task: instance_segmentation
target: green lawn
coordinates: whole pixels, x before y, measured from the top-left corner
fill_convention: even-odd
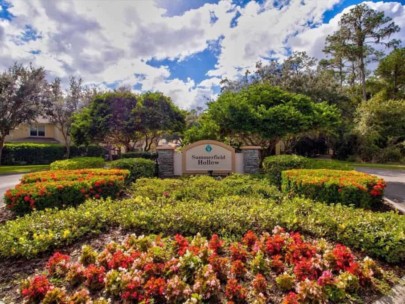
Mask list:
[[[25,173],[37,171],[49,170],[49,165],[26,165],[22,166],[18,165],[20,166],[0,166],[0,175],[16,174],[21,173]]]
[[[392,170],[390,169],[399,170],[405,170],[405,164],[384,164],[368,163],[364,163],[350,162],[351,166],[352,165],[355,167],[364,167],[382,169],[387,169]]]
[[[341,161],[337,160],[333,160],[319,159],[316,158],[312,160],[316,160],[320,164],[319,168],[323,167],[325,163],[330,165],[324,167],[327,167],[333,170],[333,166],[338,168],[341,166],[346,166],[348,170],[351,167],[363,167],[380,169],[395,170],[405,170],[405,164],[393,163],[389,164],[367,163],[355,162]],[[315,169],[318,167],[314,167]]]

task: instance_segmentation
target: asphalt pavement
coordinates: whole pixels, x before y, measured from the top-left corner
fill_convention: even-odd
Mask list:
[[[12,188],[17,184],[18,184],[20,179],[23,175],[24,174],[15,174],[11,175],[0,175],[0,206],[1,208],[4,204],[3,203],[3,199],[4,193],[8,190],[6,189]]]
[[[387,185],[385,192],[385,197],[393,203],[394,203],[397,208],[405,212],[405,170],[396,170],[378,169],[362,167],[359,167],[355,170],[370,174],[375,175],[382,178],[386,181]]]

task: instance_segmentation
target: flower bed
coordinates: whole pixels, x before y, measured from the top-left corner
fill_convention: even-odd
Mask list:
[[[159,236],[149,237],[131,235],[122,243],[108,243],[100,253],[85,245],[78,260],[58,252],[49,259],[44,272],[22,281],[21,286],[21,294],[28,303],[87,303],[94,300],[98,303],[120,302],[131,303],[256,303],[282,302],[286,304],[297,303],[323,303],[329,301],[336,303],[341,303],[368,293],[379,293],[393,282],[387,281],[389,276],[370,258],[358,259],[349,248],[339,244],[334,246],[324,240],[308,241],[298,233],[288,233],[276,226],[271,234],[265,232],[259,236],[249,230],[239,242],[228,243],[222,240],[215,234],[208,240],[198,235],[191,239],[186,238],[178,234],[171,238],[163,239]]]
[[[378,206],[382,201],[384,190],[386,185],[383,179],[361,172],[351,171],[331,170],[321,169],[315,170],[298,169],[292,170],[282,171],[282,190],[285,192],[298,194],[319,201],[330,203],[340,203],[348,205],[353,205],[357,207],[369,208]]]
[[[95,177],[112,176],[126,176],[125,170],[113,169],[81,169],[77,170],[59,170],[49,171],[37,172],[26,174],[22,177],[20,182],[23,184],[34,183],[39,182],[58,181],[79,180],[84,180]]]
[[[392,212],[380,213],[338,205],[334,206],[298,198],[278,202],[256,198],[230,196],[217,199],[214,203],[194,200],[174,202],[169,199],[152,200],[140,197],[120,201],[102,200],[95,201],[89,200],[77,207],[60,210],[51,209],[35,212],[22,218],[7,222],[0,228],[0,257],[13,257],[17,256],[34,257],[42,252],[71,243],[86,235],[99,233],[110,227],[120,227],[128,231],[135,231],[145,233],[167,234],[180,233],[187,235],[193,235],[199,232],[206,236],[217,233],[223,236],[238,237],[250,229],[261,231],[272,229],[275,225],[281,225],[292,230],[297,230],[318,237],[325,237],[362,251],[371,256],[380,258],[391,263],[405,262],[405,217]]]
[[[117,197],[124,187],[126,177],[128,176],[129,172],[125,170],[112,170],[110,175],[106,175],[108,170],[103,170],[93,174],[89,171],[64,171],[60,172],[56,171],[39,174],[30,174],[26,177],[24,177],[22,182],[13,189],[9,189],[4,195],[6,207],[17,214],[22,215],[30,212],[34,210],[41,210],[48,208],[63,207],[67,205],[77,205],[82,203],[88,198],[94,198],[96,199],[110,197]]]

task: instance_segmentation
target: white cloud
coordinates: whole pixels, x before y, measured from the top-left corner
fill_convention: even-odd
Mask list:
[[[338,17],[333,18],[328,24],[322,24],[322,17],[325,11],[333,8],[340,0],[307,0],[304,5],[302,0],[292,0],[266,1],[263,5],[251,0],[244,8],[235,5],[229,0],[223,0],[216,4],[207,3],[197,9],[190,10],[179,16],[167,17],[165,9],[159,8],[155,2],[150,0],[90,1],[75,0],[65,1],[33,0],[13,0],[10,11],[15,17],[11,21],[0,19],[0,69],[3,70],[16,61],[23,63],[32,62],[47,69],[52,77],[58,76],[65,80],[72,75],[80,76],[88,83],[103,87],[113,83],[120,85],[129,85],[142,84],[142,90],[158,90],[170,96],[179,105],[185,108],[204,103],[209,98],[216,98],[213,89],[218,86],[222,77],[235,78],[246,69],[254,69],[255,62],[270,55],[279,58],[283,58],[287,55],[286,48],[305,50],[313,56],[320,57],[325,37],[336,29]],[[184,60],[189,56],[211,47],[208,41],[218,41],[218,63],[203,81],[171,79],[169,67],[153,67],[145,63],[151,58]],[[372,8],[384,10],[403,29],[399,36],[404,37],[405,24],[404,7],[397,3],[369,3]],[[28,24],[41,38],[28,41],[20,40]],[[235,27],[231,27],[231,22],[238,12],[240,14]],[[213,12],[215,16],[215,22],[211,22]],[[310,29],[309,24],[316,28]]]

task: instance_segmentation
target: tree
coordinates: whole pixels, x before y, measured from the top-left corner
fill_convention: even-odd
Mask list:
[[[43,111],[45,103],[47,99],[45,73],[43,67],[36,68],[31,65],[27,68],[22,65],[16,64],[0,75],[0,164],[5,138],[8,134],[20,124],[33,122]]]
[[[157,144],[158,139],[165,133],[169,133],[170,134],[183,131],[185,124],[185,114],[175,105],[174,105],[170,98],[165,96],[159,92],[146,92],[141,97],[139,102],[132,112],[137,126],[137,133],[141,134],[144,141],[144,150],[149,151],[153,143]]]
[[[66,93],[62,91],[60,78],[56,78],[50,85],[50,101],[47,107],[46,113],[51,122],[55,124],[55,125],[62,134],[65,142],[67,158],[70,156],[71,139],[70,135],[73,116],[79,109],[85,105],[85,91],[82,85],[82,80],[71,77],[69,89]]]
[[[357,70],[359,75],[362,91],[363,100],[367,100],[366,85],[366,65],[368,60],[375,60],[380,54],[373,46],[377,44],[383,44],[388,47],[398,44],[398,40],[391,40],[384,42],[382,41],[388,38],[394,33],[400,30],[398,26],[394,23],[390,17],[386,17],[383,12],[379,12],[372,9],[365,4],[360,4],[351,9],[349,12],[344,14],[339,22],[339,30],[327,38],[325,50],[331,54],[337,56],[336,60],[340,61],[345,58],[352,62],[352,68]]]
[[[336,127],[339,123],[340,116],[339,112],[335,106],[331,106],[324,102],[320,103],[316,103],[306,96],[299,94],[288,93],[279,88],[264,84],[255,84],[247,87],[238,92],[225,92],[221,94],[215,102],[210,103],[207,114],[219,127],[219,132],[221,136],[227,136],[244,144],[251,145],[257,145],[264,148],[267,155],[273,152],[275,146],[278,141],[284,137],[316,130],[321,131],[330,130]]]
[[[374,73],[381,78],[385,83],[389,92],[389,95],[393,98],[401,98],[405,97],[405,48],[400,48],[394,50],[387,56],[380,61],[378,67]]]

